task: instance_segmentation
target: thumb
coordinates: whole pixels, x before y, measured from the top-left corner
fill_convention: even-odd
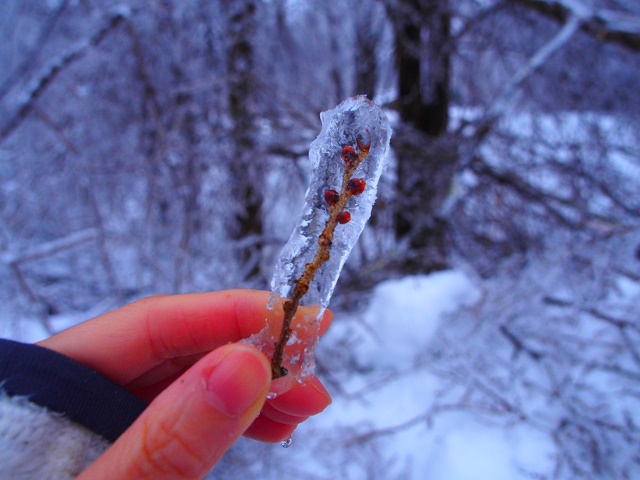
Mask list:
[[[130,428],[103,454],[78,477],[82,479],[137,479],[141,478],[168,479],[194,479],[203,478],[259,414],[267,395],[271,379],[269,362],[263,354],[253,347],[239,344],[231,344],[215,350],[195,364],[156,398]]]

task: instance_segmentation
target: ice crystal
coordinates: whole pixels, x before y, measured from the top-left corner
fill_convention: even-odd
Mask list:
[[[319,321],[328,305],[343,265],[370,217],[380,176],[386,165],[391,131],[387,117],[377,105],[363,96],[347,99],[335,108],[321,114],[322,130],[311,146],[309,155],[313,170],[311,182],[306,193],[302,215],[288,242],[281,252],[271,283],[272,295],[269,302],[270,313],[265,329],[251,339],[251,343],[262,349],[265,354],[272,356],[282,328],[283,305],[294,296],[304,274],[309,277],[309,265],[319,264],[319,268],[310,275],[311,279],[305,287],[299,302],[299,307],[292,323],[292,334],[288,340],[282,363],[291,378],[299,381],[312,372],[314,365],[314,350],[318,337]],[[328,255],[318,254],[324,243]],[[341,195],[346,202],[339,203],[335,194]]]

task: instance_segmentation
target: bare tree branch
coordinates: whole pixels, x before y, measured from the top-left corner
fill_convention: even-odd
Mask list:
[[[529,59],[529,61],[518,70],[504,87],[501,93],[489,110],[489,118],[493,118],[499,116],[505,110],[515,97],[519,86],[536,71],[542,67],[556,51],[566,45],[580,27],[582,20],[577,16],[570,16],[564,26]]]
[[[17,252],[6,252],[0,256],[0,260],[7,265],[17,264],[26,262],[53,255],[57,253],[77,246],[93,240],[97,237],[98,231],[92,228],[70,234],[62,238],[43,243],[32,248]]]
[[[77,232],[55,240],[38,245],[32,248],[17,252],[6,252],[0,257],[0,261],[8,265],[14,273],[18,285],[36,311],[40,322],[48,333],[52,334],[54,331],[50,323],[46,303],[34,290],[29,284],[22,271],[21,267],[22,263],[54,255],[62,251],[71,249],[88,242],[95,240],[98,233],[96,229],[91,228]]]
[[[5,140],[27,117],[33,109],[37,101],[46,89],[65,68],[71,65],[80,58],[81,58],[88,49],[99,44],[106,35],[117,27],[124,21],[125,17],[118,13],[110,18],[106,25],[99,30],[91,37],[86,41],[77,46],[59,59],[44,72],[40,76],[21,100],[16,113],[8,119],[0,129],[0,141]]]
[[[50,15],[42,29],[38,40],[31,50],[27,52],[21,64],[10,73],[0,86],[0,100],[13,86],[17,82],[29,71],[31,66],[45,44],[57,22],[59,20],[67,6],[67,0],[63,0],[54,12]]]
[[[566,22],[569,17],[576,16],[582,17],[581,30],[601,40],[616,43],[635,51],[640,51],[640,17],[628,13],[605,9],[591,11],[580,2],[576,3],[560,0],[507,0],[513,3],[531,9],[548,17],[560,22]]]

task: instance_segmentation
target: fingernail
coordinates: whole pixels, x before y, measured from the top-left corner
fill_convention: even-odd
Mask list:
[[[239,417],[244,413],[262,396],[266,396],[270,377],[270,373],[264,360],[260,357],[258,352],[251,347],[240,345],[233,345],[209,374],[206,384],[206,388],[212,402],[216,408],[224,414],[231,417]]]

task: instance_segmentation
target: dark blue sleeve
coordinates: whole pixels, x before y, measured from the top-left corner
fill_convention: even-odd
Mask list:
[[[10,396],[25,396],[33,403],[59,413],[91,430],[111,442],[115,441],[135,420],[148,405],[126,390],[95,371],[57,352],[35,345],[0,339],[0,389]]]

